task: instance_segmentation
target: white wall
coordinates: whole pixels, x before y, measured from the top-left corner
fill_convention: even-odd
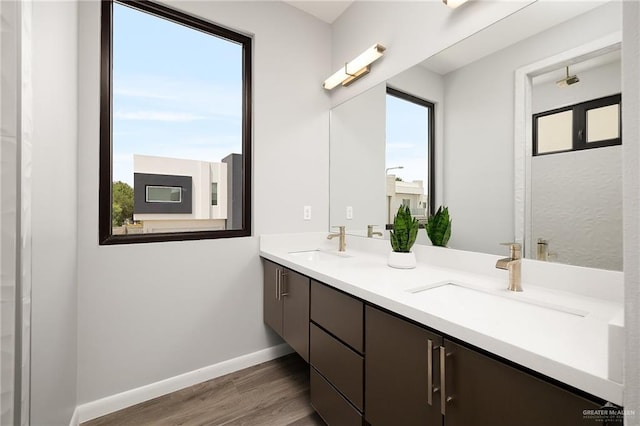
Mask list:
[[[35,1],[33,5],[32,48],[33,106],[32,203],[32,311],[31,334],[32,347],[31,360],[31,425],[67,425],[76,406],[77,384],[77,271],[76,264],[78,211],[77,206],[77,97],[78,93],[77,52],[77,3],[73,1],[57,1],[53,2]]]
[[[384,84],[379,84],[366,92],[332,109],[331,113],[330,148],[330,226],[346,225],[348,233],[366,234],[367,225],[377,225],[379,231],[383,230],[387,215],[386,184],[385,180],[386,88]],[[353,219],[346,220],[346,206],[353,207]]]
[[[623,44],[622,48],[623,60],[622,78],[623,102],[623,128],[624,214],[624,270],[625,292],[625,318],[624,405],[626,409],[635,411],[634,415],[628,416],[625,420],[625,426],[640,426],[640,219],[640,123],[638,119],[640,115],[640,43],[640,2],[623,2]]]
[[[231,28],[253,34],[253,237],[230,239],[99,247],[97,241],[98,197],[99,61],[100,3],[80,1],[79,132],[79,152],[78,191],[79,273],[78,310],[79,354],[79,403],[91,401],[272,346],[281,341],[262,323],[262,269],[258,254],[258,234],[326,230],[328,221],[328,127],[330,100],[320,84],[330,72],[330,26],[284,3],[260,2],[174,2],[175,6]],[[303,221],[303,205],[312,205],[312,221]]]
[[[449,206],[453,221],[450,247],[496,254],[506,253],[499,243],[514,240],[514,150],[513,145],[514,123],[514,70],[525,65],[619,30],[621,26],[621,3],[612,2],[500,51],[446,75],[445,82],[444,203]]]
[[[555,73],[559,76],[547,82],[539,84],[535,84],[535,79],[532,89],[532,113],[537,113],[546,111],[565,106],[571,105],[606,96],[621,93],[621,64],[620,60],[577,73],[581,82],[561,89],[554,82],[564,77],[565,73],[564,68]]]

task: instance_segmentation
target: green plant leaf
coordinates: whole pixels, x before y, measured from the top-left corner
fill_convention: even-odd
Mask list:
[[[451,236],[451,226],[452,222],[449,216],[448,207],[440,206],[434,215],[429,217],[426,227],[426,231],[430,240],[434,246],[446,246]]]
[[[400,206],[394,218],[394,229],[390,232],[392,249],[396,252],[410,252],[410,251],[416,240],[419,226],[417,219],[413,218],[410,210],[408,206]]]

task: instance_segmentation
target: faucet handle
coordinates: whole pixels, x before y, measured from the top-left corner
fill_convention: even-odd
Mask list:
[[[511,259],[520,259],[521,257],[521,253],[522,247],[520,243],[516,242],[509,242],[505,243],[500,243],[500,245],[502,245],[509,246]]]
[[[345,225],[341,225],[339,226],[331,226],[332,230],[334,228],[338,228],[340,232],[344,232],[345,230]]]

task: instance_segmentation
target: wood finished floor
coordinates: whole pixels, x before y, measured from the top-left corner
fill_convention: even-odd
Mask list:
[[[281,426],[319,426],[325,424],[314,411],[309,402],[309,367],[296,353],[284,357],[229,374],[107,415],[84,423],[80,426],[138,426],[142,425],[167,426],[181,425],[188,426],[204,425]]]

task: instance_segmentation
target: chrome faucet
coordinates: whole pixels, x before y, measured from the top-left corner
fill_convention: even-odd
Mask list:
[[[510,257],[501,259],[496,262],[496,268],[501,269],[508,270],[509,274],[509,279],[508,290],[518,292],[523,291],[521,284],[521,245],[518,243],[502,243],[510,247]]]
[[[335,237],[339,237],[339,251],[343,253],[346,249],[346,247],[345,226],[335,226],[332,228],[338,228],[340,232],[336,233],[330,233],[327,237],[327,239],[332,239]]]
[[[367,236],[368,238],[372,238],[375,235],[379,236],[383,236],[382,232],[375,231],[375,233],[373,230],[375,225],[367,225]]]

